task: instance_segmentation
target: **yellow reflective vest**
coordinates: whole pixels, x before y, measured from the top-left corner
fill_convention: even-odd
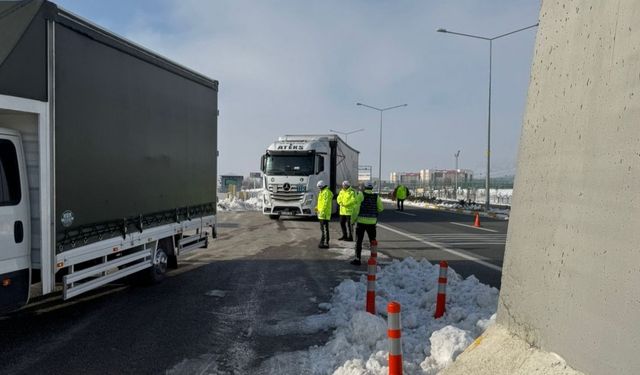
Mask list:
[[[396,189],[396,199],[403,200],[407,198],[408,194],[408,188],[403,185],[399,185]]]
[[[373,217],[363,217],[359,215],[361,207],[360,206],[364,200],[364,195],[370,195],[374,194],[372,189],[365,189],[364,192],[357,196],[357,203],[358,215],[356,221],[357,223],[366,224],[377,224],[377,218]],[[377,196],[376,203],[376,211],[379,213],[383,211],[383,204],[380,196]]]
[[[356,192],[351,186],[346,189],[341,189],[339,193],[337,198],[337,202],[340,207],[340,212],[339,212],[341,216],[351,216],[354,210],[356,202]]]
[[[316,209],[318,219],[323,220],[330,220],[331,218],[333,194],[329,188],[325,186],[320,192],[318,196],[317,204]]]

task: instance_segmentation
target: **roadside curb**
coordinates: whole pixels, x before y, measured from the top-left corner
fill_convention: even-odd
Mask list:
[[[481,375],[516,375],[535,374],[558,375],[586,375],[572,368],[558,355],[532,346],[528,343],[509,332],[506,327],[496,323],[491,326],[459,355],[452,364],[438,373],[445,375],[464,375],[468,374]]]

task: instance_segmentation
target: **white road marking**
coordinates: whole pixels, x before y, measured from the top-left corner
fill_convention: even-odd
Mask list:
[[[406,215],[411,216],[418,216],[415,214],[401,211],[394,211],[397,213]]]
[[[493,234],[475,233],[424,233],[415,235],[422,235],[432,237],[479,237],[483,238],[488,237],[505,237],[506,239],[506,234],[502,233]]]
[[[502,271],[501,267],[488,262],[482,260],[478,258],[463,252],[448,248],[440,244],[428,241],[414,235],[407,233],[401,231],[382,224],[378,223],[378,226],[382,228],[413,240],[441,250],[457,256],[471,261],[484,266],[493,270]]]
[[[505,242],[447,242],[446,245],[453,246],[462,246],[481,245],[505,245]]]
[[[454,222],[450,222],[450,224],[452,224],[467,227],[475,229],[482,230],[490,232],[498,233],[498,231],[497,230],[487,229],[489,228],[478,227],[471,225]]]

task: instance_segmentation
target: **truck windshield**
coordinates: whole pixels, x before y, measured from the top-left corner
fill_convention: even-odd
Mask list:
[[[314,175],[314,162],[315,158],[311,155],[268,155],[266,161],[265,174],[270,175]]]

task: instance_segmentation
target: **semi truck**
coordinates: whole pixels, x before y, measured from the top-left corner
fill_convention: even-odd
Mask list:
[[[311,217],[316,215],[315,210],[318,194],[316,186],[318,181],[323,180],[334,194],[334,201],[342,182],[346,180],[353,184],[357,183],[359,152],[343,141],[338,135],[287,135],[279,137],[277,141],[270,145],[261,159],[261,169],[263,173],[263,214],[277,220],[281,215]]]
[[[178,256],[187,251],[207,246],[209,239],[215,236],[216,212],[217,104],[218,82],[182,66],[75,15],[48,1],[0,1],[0,311],[14,310],[27,303],[32,295],[58,293],[66,300],[136,273],[152,281],[161,281],[168,268],[177,267]]]

